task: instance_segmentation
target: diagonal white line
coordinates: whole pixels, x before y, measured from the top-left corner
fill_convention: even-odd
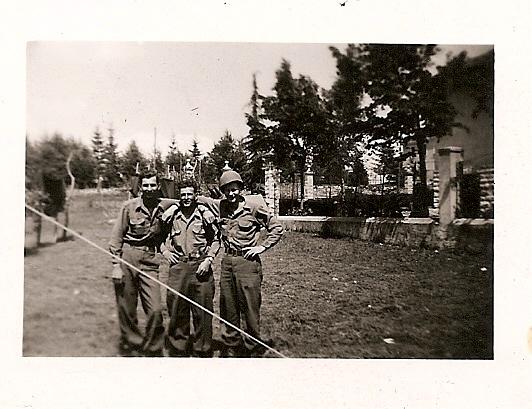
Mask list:
[[[282,358],[288,358],[288,357],[260,340],[247,333],[238,327],[227,321],[212,311],[206,308],[155,278],[144,272],[135,266],[94,243],[75,231],[63,225],[52,218],[46,215],[27,204],[24,204],[26,208],[48,221],[63,229],[97,249],[117,260],[138,272],[148,278],[197,307],[206,312],[227,325],[233,328],[242,334],[271,351]]]

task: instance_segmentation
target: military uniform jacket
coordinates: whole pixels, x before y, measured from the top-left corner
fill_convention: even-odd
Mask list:
[[[252,195],[248,196],[240,196],[236,204],[232,204],[226,199],[218,200],[201,196],[197,199],[203,203],[217,216],[221,235],[221,241],[226,249],[241,250],[246,247],[261,245],[268,249],[278,243],[283,233],[283,229],[277,218],[272,215],[262,196],[258,195]],[[265,239],[259,244],[260,231],[264,228],[267,233]]]
[[[196,257],[206,256],[215,257],[218,252],[220,247],[219,231],[215,215],[203,205],[197,204],[189,218],[184,215],[179,207],[174,205],[168,209],[162,214],[163,230],[169,234],[161,247],[162,252],[169,251],[176,254],[180,257]]]
[[[134,246],[146,246],[158,249],[164,238],[161,226],[160,215],[162,209],[158,206],[150,213],[149,209],[145,206],[141,197],[138,197],[125,202],[121,209],[112,231],[109,247],[110,252],[118,257],[122,257],[122,248],[124,243]],[[112,263],[119,263],[114,258]]]

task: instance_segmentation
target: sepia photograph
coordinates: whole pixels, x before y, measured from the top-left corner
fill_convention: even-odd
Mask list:
[[[3,55],[0,101],[1,166],[5,181],[2,199],[0,320],[4,333],[0,347],[0,408],[128,408],[334,409],[521,408],[530,406],[532,373],[532,309],[530,197],[530,45],[529,2],[434,1],[302,0],[217,0],[185,2],[131,0],[80,2],[22,0],[2,5],[0,32]]]
[[[27,51],[26,215],[25,228],[23,356],[67,357],[348,358],[493,359],[494,102],[494,45],[348,43],[322,44],[131,42],[28,42]]]

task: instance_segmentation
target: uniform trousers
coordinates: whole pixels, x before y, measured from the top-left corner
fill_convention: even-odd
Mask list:
[[[260,313],[261,299],[262,265],[259,257],[249,260],[241,256],[236,256],[225,254],[221,264],[220,289],[220,314],[222,318],[260,340]],[[222,323],[222,329],[221,338],[226,347],[233,348],[243,347],[251,352],[258,344],[226,324]]]
[[[167,334],[168,346],[170,354],[180,356],[188,355],[187,346],[191,345],[193,355],[204,357],[212,355],[212,316],[206,312],[173,293],[167,292],[167,306],[170,319]],[[215,290],[212,269],[203,277],[197,278],[196,272],[202,260],[190,260],[186,262],[180,261],[175,265],[171,265],[169,270],[168,285],[182,294],[201,305],[210,311],[213,311],[213,302]],[[193,327],[191,332],[190,321],[191,313]]]
[[[148,353],[157,353],[161,351],[164,345],[164,331],[161,301],[161,294],[159,284],[122,263],[121,267],[124,274],[122,291],[117,292],[117,299],[119,315],[119,322],[122,341],[135,349]],[[122,258],[126,261],[154,278],[158,278],[158,272],[161,256],[153,251],[142,248],[130,246],[124,246]],[[138,298],[140,298],[142,306],[147,318],[144,335],[139,327],[137,313]]]

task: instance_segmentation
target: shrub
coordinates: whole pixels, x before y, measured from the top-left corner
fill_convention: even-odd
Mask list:
[[[396,193],[388,193],[384,195],[372,195],[346,191],[343,203],[339,197],[307,200],[304,204],[304,211],[299,210],[299,200],[283,199],[280,200],[280,215],[311,215],[331,217],[345,216],[350,217],[403,217],[401,213],[401,208],[410,208],[412,196],[408,194]]]

